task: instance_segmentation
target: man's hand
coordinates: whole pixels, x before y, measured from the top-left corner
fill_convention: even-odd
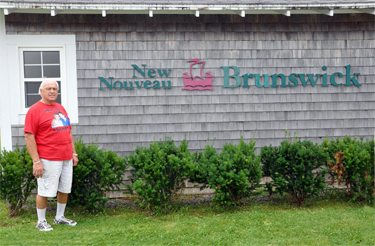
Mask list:
[[[35,136],[31,133],[25,133],[25,140],[27,148],[28,151],[33,161],[33,163],[38,163],[34,165],[33,166],[33,175],[37,178],[41,178],[43,175],[43,165],[40,161],[40,159],[37,151],[37,147],[35,139]]]
[[[42,162],[40,162],[34,165],[33,166],[33,175],[37,178],[41,178],[43,175],[43,166]]]
[[[73,166],[77,166],[77,165],[79,161],[78,157],[73,155]]]
[[[71,131],[70,133],[71,141],[73,156],[73,166],[77,166],[77,165],[79,161],[78,156],[76,156],[76,153],[74,139]]]

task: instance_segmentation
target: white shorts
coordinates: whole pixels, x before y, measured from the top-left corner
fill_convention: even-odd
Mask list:
[[[56,197],[58,191],[62,193],[69,193],[71,192],[73,172],[73,164],[72,160],[60,161],[51,161],[44,159],[40,159],[43,165],[43,176],[37,179],[38,187],[38,195],[44,197]]]

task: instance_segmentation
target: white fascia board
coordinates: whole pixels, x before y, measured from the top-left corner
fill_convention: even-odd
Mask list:
[[[106,10],[106,14],[136,14],[149,15],[150,11],[152,11],[154,16],[156,14],[175,15],[190,15],[195,14],[195,9],[194,11],[188,10],[137,10],[139,11],[131,10]],[[374,8],[364,9],[335,9],[334,12],[336,14],[364,13],[373,14],[375,7]],[[72,14],[93,14],[102,15],[102,10],[65,10],[61,12],[60,11],[59,15]],[[286,9],[272,10],[261,10],[244,10],[246,15],[259,14],[281,14],[286,11]],[[228,10],[199,10],[200,15],[214,14],[218,14],[229,15],[237,14],[238,11]],[[42,10],[24,9],[18,9],[11,12],[13,13],[45,14],[50,14],[52,10],[48,10],[44,9]],[[319,14],[315,10],[307,9],[296,10],[290,9],[290,15],[305,14]]]
[[[151,10],[154,11],[166,11],[167,13],[170,11],[199,11],[203,13],[211,11],[239,11],[243,10],[247,11],[256,10],[271,10],[275,11],[280,10],[312,10],[333,9],[337,10],[342,9],[354,10],[367,9],[371,9],[375,8],[375,2],[365,3],[337,3],[315,4],[234,4],[213,4],[209,5],[197,4],[92,4],[72,3],[68,4],[54,3],[35,3],[15,2],[9,3],[0,1],[0,8],[7,9],[13,8],[18,10],[14,11],[20,13],[27,10],[31,10],[36,13],[42,10],[65,10],[64,13],[69,14],[76,12],[77,13],[84,13],[92,11],[98,11],[101,13],[102,10],[113,11],[130,11],[130,13],[140,11],[147,13]]]

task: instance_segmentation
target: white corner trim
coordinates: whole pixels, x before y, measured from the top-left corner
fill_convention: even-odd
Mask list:
[[[0,11],[0,58],[1,56],[0,63],[0,71],[1,77],[0,85],[1,89],[0,102],[0,119],[1,141],[1,150],[5,149],[9,151],[12,150],[11,118],[10,117],[12,113],[10,105],[11,105],[11,101],[12,97],[10,89],[11,85],[10,77],[7,72],[11,66],[8,59],[7,54],[6,38],[5,17],[3,11]]]

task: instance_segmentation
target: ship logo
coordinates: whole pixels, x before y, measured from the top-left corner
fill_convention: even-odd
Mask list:
[[[188,72],[183,73],[183,82],[185,86],[182,90],[213,90],[213,82],[214,76],[210,74],[210,70],[206,72],[204,78],[202,74],[202,73],[204,65],[205,65],[205,61],[199,61],[198,57],[188,61],[189,62],[191,62],[190,69],[190,75],[188,75]],[[198,71],[199,69],[200,67],[200,74],[195,76],[194,77],[193,70]]]

